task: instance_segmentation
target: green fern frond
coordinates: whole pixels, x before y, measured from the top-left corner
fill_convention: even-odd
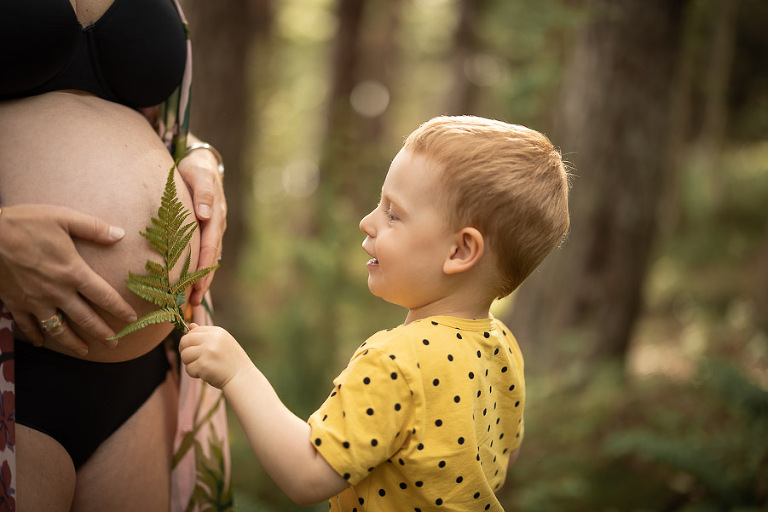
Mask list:
[[[147,275],[135,274],[129,271],[129,282],[133,282],[153,287],[164,289],[168,288],[168,281],[164,277]]]
[[[195,231],[196,223],[189,223],[176,232],[181,236],[181,238],[173,241],[168,250],[167,262],[168,268],[173,268],[176,264],[184,249],[187,248],[190,241]]]
[[[174,296],[167,291],[167,288],[160,288],[153,285],[148,285],[140,283],[128,281],[127,285],[130,290],[143,299],[162,307],[171,307],[175,306]]]
[[[184,290],[209,273],[217,269],[219,265],[217,265],[213,267],[208,267],[183,276],[171,287],[172,293],[175,292],[177,293]]]
[[[113,337],[108,339],[117,339],[150,325],[159,323],[172,322],[175,320],[176,314],[173,310],[161,309],[152,311],[128,325]]]
[[[182,308],[186,302],[185,290],[204,276],[216,269],[218,265],[189,273],[191,261],[191,250],[187,253],[181,274],[175,283],[171,283],[170,273],[189,244],[197,228],[197,221],[185,223],[190,214],[178,198],[174,178],[175,163],[170,169],[161,201],[156,217],[151,217],[151,223],[141,235],[147,240],[151,248],[163,257],[163,264],[147,261],[145,267],[146,275],[135,274],[130,271],[126,286],[136,295],[161,308],[145,315],[127,326],[110,339],[117,339],[154,323],[172,322],[176,328],[183,331],[187,330]]]
[[[168,277],[165,271],[165,267],[162,265],[152,261],[147,261],[145,268],[150,275],[159,278],[164,278],[167,282]]]

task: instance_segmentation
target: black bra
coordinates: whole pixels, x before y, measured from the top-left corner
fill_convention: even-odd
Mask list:
[[[69,0],[0,0],[0,100],[24,97],[56,90],[73,89],[90,92],[102,98],[136,108],[157,105],[166,99],[180,83],[184,70],[186,58],[186,34],[173,0],[116,0],[94,24],[87,27],[81,26]]]

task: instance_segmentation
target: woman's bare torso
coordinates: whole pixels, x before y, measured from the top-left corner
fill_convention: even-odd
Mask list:
[[[4,206],[27,203],[61,205],[98,217],[126,230],[125,238],[113,246],[105,246],[75,239],[78,250],[85,260],[129,302],[140,316],[157,308],[132,293],[125,284],[129,272],[144,273],[145,262],[149,259],[160,262],[160,258],[140,234],[157,214],[166,179],[173,160],[164,145],[145,118],[134,110],[87,94],[59,91],[12,101],[0,102],[0,199]],[[121,339],[113,350],[77,331],[89,344],[88,360],[108,362],[132,359],[152,350],[171,330],[170,324],[158,324],[140,330]],[[179,198],[193,217],[192,196],[176,172],[176,185]],[[196,268],[200,233],[196,233],[191,243],[192,269]],[[116,332],[125,325],[97,309]],[[51,341],[47,347],[71,355],[69,351]],[[173,278],[177,278],[182,264],[178,264]]]

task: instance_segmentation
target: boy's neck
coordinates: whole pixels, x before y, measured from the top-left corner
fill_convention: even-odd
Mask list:
[[[409,309],[404,324],[408,324],[414,321],[434,316],[449,316],[458,318],[473,319],[485,319],[490,317],[490,304],[485,305],[475,304],[473,308],[466,304],[455,305],[445,304],[430,304],[423,307],[413,309]]]

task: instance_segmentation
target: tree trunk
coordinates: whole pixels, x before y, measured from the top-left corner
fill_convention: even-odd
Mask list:
[[[467,78],[466,67],[468,62],[478,50],[477,20],[481,11],[488,3],[483,0],[461,0],[459,8],[459,18],[453,38],[453,49],[451,58],[452,82],[446,103],[446,113],[454,115],[466,114],[472,112],[478,92],[478,87]]]
[[[553,363],[571,351],[578,359],[623,361],[642,302],[642,290],[657,230],[657,211],[664,181],[673,81],[684,2],[679,0],[584,0],[592,15],[576,36],[563,87],[562,102],[556,114],[554,140],[575,169],[571,197],[572,229],[567,242],[520,288],[510,322],[524,344],[531,343],[529,352],[539,361]]]
[[[219,149],[225,159],[226,173],[224,185],[228,208],[228,222],[224,241],[222,267],[217,271],[213,293],[218,306],[226,305],[228,296],[225,292],[233,282],[241,257],[242,241],[246,239],[247,224],[244,219],[251,199],[251,174],[247,149],[253,146],[254,118],[250,114],[253,95],[249,73],[253,63],[258,67],[265,64],[261,61],[252,62],[253,56],[265,53],[253,52],[255,46],[268,46],[271,32],[272,0],[236,0],[224,2],[200,0],[184,0],[193,44],[193,62],[194,72],[192,92],[191,131]]]

